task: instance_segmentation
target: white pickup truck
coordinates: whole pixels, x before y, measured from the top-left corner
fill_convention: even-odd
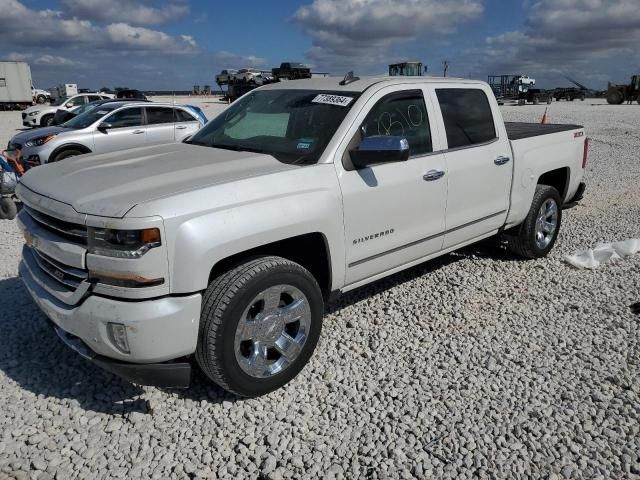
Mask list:
[[[16,191],[25,205],[18,217],[26,242],[19,272],[27,288],[61,338],[85,358],[135,383],[168,387],[187,387],[195,362],[211,380],[228,390],[244,396],[262,395],[288,383],[310,359],[321,332],[324,303],[340,294],[490,236],[505,237],[513,250],[527,259],[545,257],[556,242],[563,209],[581,199],[587,147],[582,126],[504,123],[493,94],[485,82],[418,77],[322,78],[270,84],[246,94],[184,143],[75,157],[29,170]]]

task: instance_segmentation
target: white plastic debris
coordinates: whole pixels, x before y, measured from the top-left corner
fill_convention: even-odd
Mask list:
[[[640,239],[627,239],[629,240],[612,243],[599,243],[592,249],[576,252],[575,254],[565,256],[564,260],[568,263],[577,268],[595,269],[601,265],[609,262],[616,261],[639,252],[640,252]]]

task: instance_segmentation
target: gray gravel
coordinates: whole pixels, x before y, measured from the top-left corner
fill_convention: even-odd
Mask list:
[[[599,242],[640,237],[640,106],[594,106],[591,101],[553,104],[549,110],[550,121],[584,123],[592,140],[587,196],[582,205],[566,213],[560,239],[550,258],[525,263],[488,244],[466,249],[360,289],[329,306],[322,338],[311,362],[289,386],[260,399],[237,400],[199,378],[189,391],[170,391],[132,386],[88,364],[53,338],[16,276],[21,241],[13,221],[0,224],[0,478],[286,478],[627,479],[640,478],[640,437],[639,316],[632,315],[628,305],[640,301],[640,255],[593,271],[577,271],[561,261],[563,255]],[[545,107],[503,107],[506,119],[539,121]]]

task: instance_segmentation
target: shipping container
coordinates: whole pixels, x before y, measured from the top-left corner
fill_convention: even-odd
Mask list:
[[[31,71],[29,66],[26,62],[0,61],[0,108],[14,108],[24,106],[32,105],[32,84]]]

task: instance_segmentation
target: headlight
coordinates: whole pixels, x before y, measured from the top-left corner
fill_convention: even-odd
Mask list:
[[[153,228],[138,230],[118,230],[94,228],[88,227],[88,247],[89,253],[104,256],[132,259],[140,258],[149,250],[161,245],[160,232],[158,228]]]
[[[24,146],[30,147],[41,146],[45,144],[54,138],[55,138],[55,135],[48,135],[50,136],[41,137],[25,142]]]
[[[40,113],[39,111],[32,111],[34,112],[30,112],[29,115],[30,116],[34,116]]]

